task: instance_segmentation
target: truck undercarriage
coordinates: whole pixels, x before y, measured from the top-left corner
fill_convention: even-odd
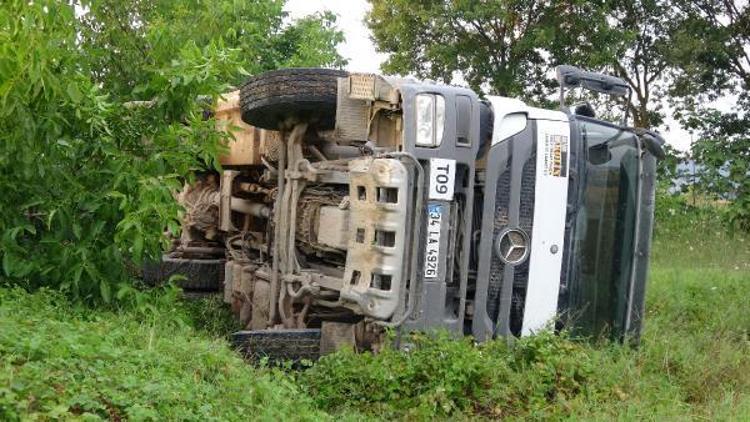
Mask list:
[[[323,69],[285,69],[253,77],[216,107],[214,114],[222,129],[232,132],[235,140],[222,160],[223,172],[202,174],[177,197],[185,209],[182,233],[160,265],[146,276],[162,279],[173,273],[186,274],[189,285],[208,290],[220,283],[224,299],[245,329],[233,337],[249,354],[292,358],[311,357],[344,347],[373,351],[382,347],[384,330],[389,327],[404,331],[442,329],[483,340],[500,335],[526,335],[554,324],[589,327],[588,336],[611,330],[619,337],[638,334],[653,211],[648,204],[653,195],[653,154],[648,153],[643,134],[611,125],[613,133],[595,141],[597,131],[610,126],[565,112],[536,109],[514,100],[490,96],[486,102],[467,89]],[[592,241],[604,246],[613,256],[582,253]],[[604,284],[613,287],[604,293],[591,294]],[[593,271],[585,263],[596,262]]]

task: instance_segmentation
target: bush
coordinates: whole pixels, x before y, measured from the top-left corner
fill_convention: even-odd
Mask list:
[[[4,199],[0,205],[0,239],[3,271],[9,281],[31,288],[44,285],[58,288],[85,299],[98,298],[108,301],[114,296],[114,289],[129,278],[127,261],[139,264],[145,253],[156,254],[164,240],[161,235],[166,226],[177,232],[179,209],[172,196],[193,171],[213,165],[222,138],[211,121],[203,121],[202,111],[194,99],[198,93],[215,95],[226,88],[220,81],[238,68],[237,57],[214,45],[201,49],[189,43],[174,53],[174,59],[163,68],[144,70],[149,76],[148,92],[155,96],[155,104],[148,109],[127,107],[111,101],[85,70],[86,52],[76,45],[77,25],[73,7],[59,2],[12,2],[0,9],[0,28],[4,28],[0,45],[0,80],[6,81],[0,91],[0,188]]]
[[[218,169],[216,158],[226,140],[203,110],[231,87],[225,82],[243,79],[242,63],[262,55],[265,61],[252,64],[251,70],[259,71],[285,64],[307,65],[344,64],[334,49],[343,37],[333,26],[333,15],[319,15],[283,26],[283,3],[271,0],[243,4],[230,0],[211,2],[160,0],[147,2],[98,0],[79,2],[9,0],[0,9],[0,155],[0,263],[6,282],[32,289],[42,286],[54,287],[81,299],[109,301],[123,296],[143,257],[157,257],[165,244],[164,229],[178,233],[181,210],[173,196],[196,171]],[[206,104],[198,104],[198,96],[210,98]]]
[[[502,340],[475,346],[470,339],[457,339],[444,335],[431,336],[417,335],[411,337],[408,352],[387,348],[377,355],[365,354],[359,355],[349,351],[327,356],[300,376],[300,382],[306,386],[318,406],[331,411],[357,410],[390,418],[398,415],[422,419],[434,416],[448,416],[462,413],[492,417],[530,415],[535,411],[558,404],[587,391],[589,378],[593,371],[592,361],[583,346],[563,336],[546,332],[534,337],[524,338],[509,346]]]
[[[715,198],[726,200],[727,204],[723,216],[733,229],[750,233],[750,135],[750,117],[747,112],[741,113],[722,113],[716,110],[704,110],[692,119],[689,124],[701,130],[700,138],[691,148],[696,160],[703,168],[698,188]],[[743,92],[736,105],[737,109],[750,110],[750,98]]]

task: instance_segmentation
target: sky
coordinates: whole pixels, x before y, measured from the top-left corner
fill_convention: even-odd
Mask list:
[[[387,58],[386,54],[376,52],[375,46],[370,37],[369,29],[364,25],[363,21],[365,14],[369,9],[369,4],[364,0],[288,0],[284,9],[289,12],[291,19],[297,19],[321,11],[329,10],[337,15],[337,25],[343,32],[345,36],[345,42],[339,46],[339,53],[349,61],[347,70],[357,72],[379,73],[381,63]],[[678,123],[667,117],[666,126],[658,129],[669,144],[680,150],[685,151],[689,149],[691,141],[691,135],[686,131],[680,128]],[[717,104],[724,110],[728,104]]]
[[[296,19],[321,11],[329,10],[337,15],[337,25],[344,33],[346,41],[339,47],[339,53],[349,60],[347,70],[357,72],[378,73],[380,65],[388,56],[376,52],[374,44],[370,39],[370,32],[363,22],[364,17],[370,6],[365,0],[287,0],[285,10],[289,12],[291,18]]]

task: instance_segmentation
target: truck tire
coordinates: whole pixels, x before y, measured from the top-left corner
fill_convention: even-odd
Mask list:
[[[159,263],[149,263],[144,265],[143,274],[143,278],[146,283],[150,285],[159,285],[168,282],[171,276],[176,275],[181,275],[186,278],[175,281],[176,285],[187,291],[213,292],[223,289],[224,269],[225,261],[222,259],[192,259],[172,258],[165,255]]]
[[[253,126],[265,129],[279,130],[285,122],[295,123],[305,121],[320,129],[332,129],[335,125],[338,78],[348,76],[346,71],[331,69],[303,68],[293,68],[272,71],[251,77],[241,88],[240,95],[241,116],[243,121]]]
[[[251,330],[239,331],[231,334],[230,341],[234,348],[240,352],[244,357],[254,362],[260,362],[264,357],[272,363],[280,364],[286,362],[299,363],[303,360],[316,361],[320,356],[320,349],[321,329],[269,329],[267,330]]]

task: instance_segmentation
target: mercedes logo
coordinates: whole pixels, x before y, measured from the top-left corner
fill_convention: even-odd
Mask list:
[[[500,260],[509,265],[517,265],[525,261],[529,254],[529,238],[527,233],[519,228],[507,228],[499,233],[495,242],[495,252]]]

